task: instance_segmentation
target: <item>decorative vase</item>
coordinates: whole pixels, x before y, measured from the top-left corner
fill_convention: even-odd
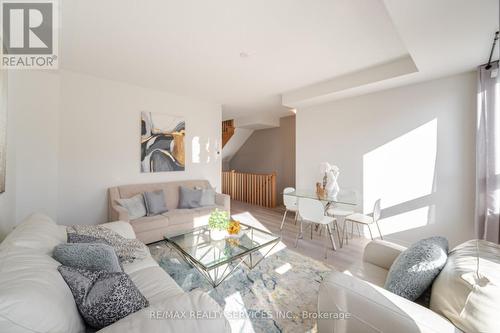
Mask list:
[[[335,198],[336,198],[340,190],[339,186],[337,181],[340,173],[339,168],[336,166],[332,166],[330,170],[326,173],[328,174],[327,179],[327,183],[325,187],[328,196]]]
[[[210,230],[210,236],[212,240],[216,241],[224,239],[227,235],[228,235],[227,230],[221,230],[214,229]]]

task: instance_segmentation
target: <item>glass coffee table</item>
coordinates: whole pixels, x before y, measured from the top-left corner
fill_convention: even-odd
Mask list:
[[[241,230],[238,238],[234,237],[230,237],[220,240],[213,240],[211,236],[211,232],[208,226],[199,227],[184,233],[173,235],[165,235],[164,237],[168,244],[179,252],[182,258],[198,270],[208,281],[215,288],[219,285],[235,271],[239,267],[243,264],[251,269],[258,265],[266,256],[279,242],[281,237],[260,229],[241,223]]]

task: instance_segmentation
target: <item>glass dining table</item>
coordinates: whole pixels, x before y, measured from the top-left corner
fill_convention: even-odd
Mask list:
[[[338,208],[346,210],[350,208],[353,209],[357,206],[358,202],[357,197],[357,192],[352,189],[341,189],[335,196],[329,195],[324,195],[320,196],[313,190],[306,190],[298,189],[294,191],[284,194],[285,195],[297,197],[298,199],[302,198],[306,198],[313,199],[321,201],[324,205],[325,215],[332,215],[328,213],[331,209]],[[334,226],[336,227],[340,247],[342,247],[344,238],[348,236],[345,232],[346,228],[346,223],[344,218],[342,228],[336,222]]]

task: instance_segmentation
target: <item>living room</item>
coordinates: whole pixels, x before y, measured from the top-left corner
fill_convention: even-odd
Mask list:
[[[500,150],[498,63],[499,0],[463,1],[358,0],[302,1],[147,1],[118,0],[32,1],[5,0],[1,1],[3,50],[0,83],[0,332],[387,332],[499,332],[500,324],[496,318],[500,302],[500,196],[498,177]]]

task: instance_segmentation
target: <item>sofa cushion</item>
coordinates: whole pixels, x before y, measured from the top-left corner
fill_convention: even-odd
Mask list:
[[[160,229],[167,227],[169,222],[165,216],[161,215],[154,216],[150,216],[141,218],[130,222],[135,232],[139,233],[151,230]]]
[[[129,219],[132,220],[145,216],[147,213],[147,211],[145,203],[145,199],[142,194],[138,194],[130,198],[124,198],[116,200],[119,205],[127,209],[129,215]]]
[[[0,250],[12,247],[30,249],[38,253],[51,254],[55,246],[66,241],[67,236],[64,228],[60,228],[50,217],[42,214],[33,214],[26,219],[13,230],[3,241],[0,245]]]
[[[101,226],[113,231],[117,233],[121,236],[127,239],[135,239],[136,237],[135,233],[130,223],[122,221],[116,221],[114,222],[110,222],[102,224],[101,225]]]
[[[151,333],[182,332],[208,332],[227,333],[231,332],[231,328],[228,322],[223,315],[221,317],[221,307],[207,294],[197,290],[174,297],[166,298],[157,303],[153,303],[147,308],[137,312],[99,331],[99,333],[143,332]],[[177,319],[168,318],[169,314],[180,313],[186,313],[187,319]]]
[[[116,272],[92,271],[64,266],[59,266],[58,270],[68,285],[72,292],[77,305],[80,312],[87,324],[94,328],[101,328],[111,324],[149,305],[147,299],[143,296],[127,274],[120,272]]]
[[[500,313],[500,245],[480,240],[470,240],[456,247],[450,252],[447,263],[433,284],[430,305],[431,309],[447,318],[456,326],[464,332],[498,332],[498,317]]]
[[[94,271],[119,272],[123,271],[118,258],[112,246],[106,244],[94,243],[75,243],[71,244],[61,244],[55,247],[53,254],[54,259],[66,266],[84,269]]]
[[[128,273],[131,279],[140,291],[148,300],[151,304],[167,298],[178,296],[183,294],[184,292],[174,280],[161,268],[156,263],[156,265],[138,270]]]
[[[168,218],[168,224],[170,225],[185,224],[192,223],[195,217],[195,215],[196,211],[191,209],[174,209],[167,212],[161,215]]]
[[[401,253],[395,260],[390,269],[385,283],[384,288],[398,295],[413,301],[417,299],[432,283],[446,263],[448,250],[448,241],[442,237],[431,237],[419,241],[415,243]]]
[[[196,217],[197,216],[207,216],[207,217],[216,209],[223,211],[224,211],[224,206],[212,205],[210,206],[209,206],[197,208],[194,209]],[[207,221],[208,223],[208,218]]]
[[[163,190],[159,190],[153,191],[143,193],[144,199],[146,206],[147,216],[152,216],[164,213],[168,210],[166,204],[165,196]]]
[[[57,270],[60,263],[46,254],[36,252],[26,249],[7,249],[0,251],[0,332],[31,332],[62,333],[83,332],[85,327],[77,308],[70,290]]]

